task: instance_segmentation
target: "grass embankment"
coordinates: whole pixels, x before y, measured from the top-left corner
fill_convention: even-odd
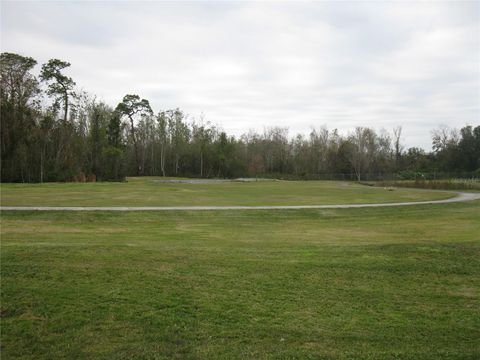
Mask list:
[[[396,187],[417,188],[424,189],[447,190],[455,190],[476,191],[480,191],[480,179],[449,179],[447,180],[407,180],[391,181],[369,182],[368,184],[385,187]]]
[[[418,359],[474,359],[480,356],[480,201],[466,203],[378,209],[143,213],[3,212],[1,232],[2,300],[2,358],[45,359],[63,358],[144,359],[182,358],[229,359],[293,358]]]
[[[413,189],[397,189],[393,191],[346,182],[322,181],[268,181],[243,183],[239,182],[229,182],[205,184],[182,184],[161,182],[161,178],[144,177],[146,178],[129,178],[127,183],[55,183],[33,184],[1,184],[1,205],[6,206],[200,206],[204,205],[217,206],[240,205],[250,206],[263,205],[301,205],[379,203],[433,200],[451,197],[455,195],[447,192],[429,192]]]

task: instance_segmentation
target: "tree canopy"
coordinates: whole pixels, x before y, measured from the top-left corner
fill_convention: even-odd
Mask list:
[[[360,126],[343,136],[336,129],[312,128],[309,134],[289,134],[288,128],[280,127],[267,128],[261,133],[251,131],[239,137],[234,137],[202,118],[198,120],[187,115],[180,109],[161,109],[155,114],[148,100],[134,94],[127,94],[114,108],[77,89],[75,81],[65,73],[71,64],[60,59],[52,59],[42,66],[38,77],[33,74],[37,62],[33,58],[11,53],[1,53],[0,61],[1,182],[81,181],[122,180],[129,175],[181,176],[202,177],[234,177],[261,176],[300,179],[334,179],[357,180],[381,179],[386,176],[405,178],[439,176],[443,173],[453,176],[480,176],[480,126],[467,125],[459,129],[438,128],[432,130],[432,151],[415,148],[406,149],[402,143],[402,129],[396,126],[391,133]]]

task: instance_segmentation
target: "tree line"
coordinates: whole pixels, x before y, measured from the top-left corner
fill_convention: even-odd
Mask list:
[[[427,173],[446,172],[480,176],[480,127],[465,126],[461,130],[441,128],[432,131],[432,151],[428,152],[416,147],[406,149],[402,144],[402,127],[396,127],[391,133],[366,127],[358,127],[348,135],[341,135],[337,130],[324,127],[314,129],[306,136],[302,134],[290,136],[287,128],[279,127],[266,128],[262,133],[251,131],[239,137],[231,136],[209,122],[192,120],[180,109],[153,111],[148,100],[134,94],[127,94],[114,108],[77,88],[74,80],[65,73],[70,63],[54,58],[42,65],[38,78],[32,72],[37,63],[33,58],[5,52],[0,57],[1,182],[91,181],[120,181],[131,175],[141,175],[231,178],[263,176],[289,178],[335,178],[341,175],[349,179],[362,180],[385,174],[396,174],[401,178],[409,178]]]

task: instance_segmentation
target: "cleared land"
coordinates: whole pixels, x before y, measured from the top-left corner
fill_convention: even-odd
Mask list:
[[[396,189],[392,191],[382,188],[372,187],[346,182],[318,181],[276,181],[242,182],[201,183],[197,184],[160,182],[161,178],[130,178],[124,183],[59,183],[37,184],[1,184],[1,206],[8,206],[257,206],[266,205],[277,206],[300,205],[322,205],[401,202],[437,200],[456,196],[453,192],[430,192],[417,189]]]
[[[2,358],[44,359],[63,358],[142,359],[260,359],[264,358],[407,359],[475,359],[480,355],[480,200],[470,202],[406,207],[314,210],[165,212],[1,212],[1,274]],[[316,185],[334,188],[343,184],[328,183]],[[360,186],[360,191],[383,191]]]

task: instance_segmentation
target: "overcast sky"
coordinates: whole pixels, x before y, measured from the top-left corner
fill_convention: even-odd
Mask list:
[[[286,126],[293,133],[308,133],[310,128],[325,125],[330,129],[337,128],[344,134],[358,126],[390,129],[399,125],[404,127],[404,144],[431,149],[430,130],[443,124],[452,127],[480,124],[480,2],[357,2],[79,2],[1,1],[1,50],[34,57],[40,64],[56,57],[72,63],[69,73],[80,87],[115,106],[126,93],[136,93],[150,101],[155,111],[179,107],[196,119],[203,113],[207,120],[236,135],[255,129],[261,131],[268,126]]]

